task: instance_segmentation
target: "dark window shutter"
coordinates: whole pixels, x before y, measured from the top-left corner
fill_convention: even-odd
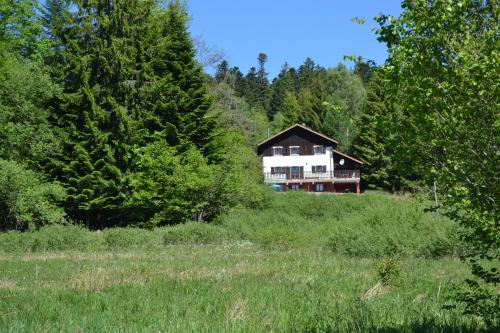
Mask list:
[[[273,167],[271,167],[271,174],[275,174],[275,168]]]

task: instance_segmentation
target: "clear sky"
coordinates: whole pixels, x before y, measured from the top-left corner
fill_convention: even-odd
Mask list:
[[[372,18],[380,13],[398,15],[401,11],[400,0],[252,0],[187,0],[191,20],[190,29],[193,36],[200,37],[210,46],[223,51],[231,66],[238,66],[245,74],[251,66],[257,66],[257,57],[260,52],[266,53],[268,57],[267,70],[271,79],[275,76],[285,62],[297,68],[308,56],[323,67],[332,67],[343,61],[343,55],[363,56],[380,64],[386,60],[386,46],[378,42],[372,30],[376,25]],[[352,16],[367,20],[363,26],[351,21]]]

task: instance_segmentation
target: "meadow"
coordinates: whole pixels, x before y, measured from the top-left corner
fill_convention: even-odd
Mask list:
[[[426,203],[371,191],[363,195],[327,195],[317,196],[300,193],[274,194],[268,207],[260,210],[236,209],[211,224],[192,223],[150,230],[132,229],[108,229],[100,232],[89,231],[77,226],[50,226],[35,232],[21,233],[12,232],[0,234],[0,332],[97,332],[349,332],[485,332],[481,322],[472,317],[463,316],[459,308],[449,309],[453,286],[468,276],[468,268],[455,257],[461,252],[454,223],[434,213],[425,212]]]

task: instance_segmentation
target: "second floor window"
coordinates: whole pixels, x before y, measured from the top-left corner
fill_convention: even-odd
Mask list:
[[[300,147],[298,146],[291,146],[289,147],[290,151],[290,155],[299,155],[300,153]]]
[[[312,166],[312,172],[315,173],[325,173],[326,171],[326,166],[324,165],[320,165],[316,166]]]
[[[324,154],[325,152],[324,146],[320,145],[315,145],[314,148],[314,153],[315,155]]]
[[[273,146],[273,155],[276,156],[282,156],[283,154],[283,147],[279,146],[275,146],[274,148]]]

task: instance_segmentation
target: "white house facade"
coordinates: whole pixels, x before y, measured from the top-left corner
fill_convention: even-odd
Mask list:
[[[360,171],[362,162],[350,156],[339,152],[335,149],[338,142],[303,125],[296,124],[259,144],[258,151],[262,158],[263,173],[265,182],[272,185],[277,191],[296,190],[302,190],[316,192],[343,192],[354,191],[359,193]]]

